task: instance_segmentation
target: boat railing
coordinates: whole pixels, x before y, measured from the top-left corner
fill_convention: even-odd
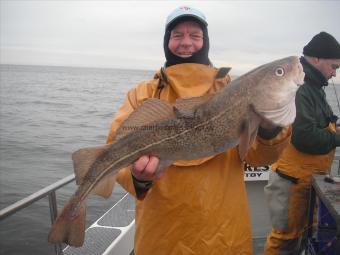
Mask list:
[[[72,174],[34,193],[21,200],[20,200],[5,208],[0,211],[0,221],[23,209],[27,207],[33,203],[48,196],[50,213],[51,222],[53,223],[57,216],[57,206],[56,191],[71,182],[75,180],[75,176],[76,175]],[[59,244],[54,245],[55,250],[55,254],[59,255],[63,255],[62,246]]]
[[[336,175],[339,176],[340,176],[340,156],[337,152],[339,151],[336,151],[337,154],[334,156],[333,162],[336,161],[338,162],[338,166]]]

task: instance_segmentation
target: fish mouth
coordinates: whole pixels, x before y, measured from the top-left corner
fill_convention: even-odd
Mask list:
[[[302,65],[299,61],[298,63],[298,73],[297,78],[293,81],[298,85],[296,86],[301,86],[304,82],[305,73],[304,73]]]

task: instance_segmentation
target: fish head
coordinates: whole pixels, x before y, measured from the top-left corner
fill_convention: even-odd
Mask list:
[[[296,116],[295,99],[296,92],[299,86],[303,84],[304,80],[304,75],[303,68],[298,57],[293,56],[278,60],[259,67],[249,74],[252,88],[251,91],[255,91],[251,95],[251,103],[255,111],[265,120],[277,126],[285,127],[293,123]]]

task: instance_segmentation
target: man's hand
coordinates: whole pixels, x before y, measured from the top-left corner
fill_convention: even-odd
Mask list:
[[[158,171],[157,169],[159,165],[159,158],[158,158],[154,156],[142,156],[137,160],[133,163],[131,171],[133,175],[137,180],[144,181],[153,181],[159,179],[163,175],[164,171]]]

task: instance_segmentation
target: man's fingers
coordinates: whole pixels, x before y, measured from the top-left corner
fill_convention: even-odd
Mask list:
[[[158,158],[154,156],[150,156],[149,160],[144,170],[146,172],[150,174],[154,174],[157,169],[159,163],[159,159]]]
[[[132,169],[132,173],[137,179],[142,180],[152,180],[156,179],[156,171],[159,163],[159,159],[157,157],[153,156],[143,156],[138,159],[138,160],[134,162]]]
[[[143,156],[138,159],[138,160],[134,162],[133,167],[136,172],[141,173],[143,172],[147,165],[149,161],[149,156]]]

